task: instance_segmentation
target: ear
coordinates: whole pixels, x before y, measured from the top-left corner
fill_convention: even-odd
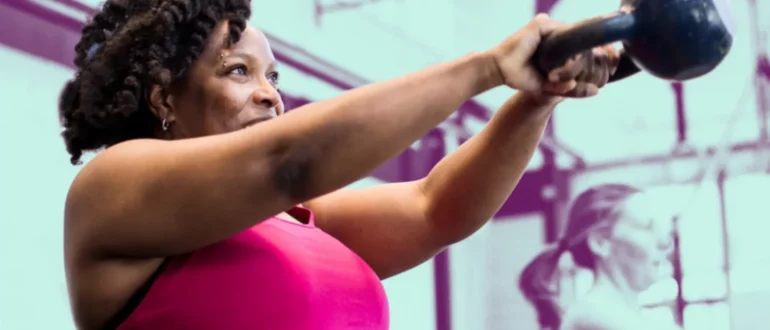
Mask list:
[[[159,85],[152,85],[148,92],[148,102],[150,109],[160,121],[166,120],[169,124],[175,122],[175,114],[173,106],[173,98],[166,89]]]
[[[607,237],[605,233],[601,233],[597,231],[593,231],[588,233],[587,239],[587,243],[589,248],[594,255],[604,258],[608,257],[610,254],[610,246],[611,242]]]

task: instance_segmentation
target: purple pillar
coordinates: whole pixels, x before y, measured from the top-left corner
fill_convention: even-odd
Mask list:
[[[760,133],[760,141],[764,142],[768,142],[770,138],[768,138],[768,113],[770,110],[770,62],[766,53],[760,53],[757,58],[757,63],[755,83],[755,87],[757,91],[757,104],[758,118]]]
[[[439,330],[452,330],[451,317],[451,287],[450,274],[449,253],[449,249],[446,249],[436,256],[433,261],[434,267],[434,282],[436,310],[436,328]]]
[[[554,7],[558,4],[559,0],[535,0],[535,10],[536,14],[541,13],[550,13]]]
[[[686,116],[684,100],[684,84],[680,82],[676,82],[671,84],[675,97],[676,107],[677,143],[678,147],[684,145],[687,141],[687,133]]]
[[[756,67],[754,84],[755,84],[757,108],[758,114],[758,121],[760,132],[760,141],[764,143],[768,142],[768,116],[770,109],[770,60],[768,60],[767,46],[768,38],[768,31],[763,30],[763,25],[759,23],[761,18],[766,17],[761,15],[758,7],[757,0],[749,0],[749,7],[751,27],[753,34],[753,42],[756,53]]]

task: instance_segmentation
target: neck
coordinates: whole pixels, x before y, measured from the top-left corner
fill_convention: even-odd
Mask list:
[[[638,292],[631,287],[626,278],[622,276],[621,272],[610,267],[601,266],[595,272],[596,276],[595,281],[592,291],[615,298],[616,299],[625,302],[629,307],[638,308]]]

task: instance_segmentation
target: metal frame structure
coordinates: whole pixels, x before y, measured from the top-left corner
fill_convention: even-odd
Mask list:
[[[578,160],[578,168],[562,169],[555,165],[557,152],[571,153],[562,148],[554,136],[553,125],[548,126],[540,149],[545,163],[540,169],[527,172],[499,214],[505,218],[537,212],[544,216],[545,242],[553,242],[558,237],[567,203],[578,188],[606,181],[626,182],[630,180],[629,171],[636,171],[635,178],[645,178],[645,182],[635,182],[643,187],[663,184],[695,182],[702,179],[699,171],[682,171],[683,168],[696,168],[705,159],[724,152],[715,148],[700,153],[684,148],[676,148],[672,154],[587,166]],[[83,23],[45,8],[35,1],[25,0],[0,0],[0,31],[17,31],[13,33],[0,33],[0,42],[37,56],[71,67],[72,53]],[[768,138],[767,120],[770,109],[770,63],[766,51],[766,38],[760,34],[756,16],[754,20],[757,50],[757,66],[755,84],[759,114],[760,139],[755,142],[728,146],[727,158],[718,171],[721,182],[727,177],[743,174],[769,171],[770,145]],[[411,180],[423,177],[445,153],[445,143],[449,136],[445,129],[436,129],[423,138],[420,149],[407,151],[375,172],[373,176],[388,182]],[[268,35],[277,59],[343,90],[354,88],[368,83],[364,79],[320,59],[297,46]],[[451,330],[451,316],[449,258],[447,250],[434,258],[437,330]],[[457,131],[463,131],[464,121],[470,118],[486,121],[490,118],[490,111],[482,105],[472,100],[462,106],[457,115],[443,125]],[[673,84],[672,88],[677,91],[678,145],[685,145],[687,140],[684,105],[682,101],[683,85]],[[535,0],[535,12],[550,12],[559,0]],[[55,0],[59,3],[90,15],[95,10],[70,0]],[[285,95],[288,106],[296,107],[313,101],[292,95]],[[339,9],[346,6],[323,7],[319,0],[315,0],[317,14]],[[676,306],[680,320],[685,304],[680,291]],[[25,29],[20,34],[16,28],[33,21],[37,29]],[[363,1],[356,2],[362,5],[373,1]],[[461,136],[460,143],[469,137]],[[757,0],[746,0],[755,5]],[[722,220],[726,221],[723,209]],[[679,268],[680,285],[682,275]]]
[[[677,183],[700,183],[706,180],[715,180],[718,188],[724,253],[724,268],[727,292],[724,299],[713,299],[700,301],[685,301],[682,288],[683,278],[679,231],[675,231],[674,273],[673,275],[679,287],[675,301],[663,304],[668,305],[673,304],[675,320],[681,326],[684,322],[683,317],[686,306],[696,304],[711,304],[724,301],[729,303],[730,295],[730,260],[724,185],[726,178],[751,173],[770,173],[770,147],[767,123],[770,106],[770,63],[767,52],[767,32],[760,29],[759,18],[756,0],[748,0],[751,6],[756,62],[754,85],[757,97],[759,140],[750,143],[730,144],[697,152],[687,147],[687,136],[686,113],[684,98],[685,84],[673,83],[672,88],[675,95],[676,105],[677,139],[671,154],[632,159],[611,163],[600,164],[574,169],[568,172],[562,182],[545,180],[531,185],[536,186],[559,185],[571,191],[565,195],[559,194],[557,199],[546,201],[543,213],[546,237],[545,242],[553,242],[555,233],[560,232],[565,218],[558,216],[566,211],[563,208],[567,200],[587,187],[604,182],[628,182],[633,180],[628,173],[635,172],[634,179],[643,178],[644,182],[633,182],[637,185],[644,187]],[[549,12],[557,4],[559,0],[536,0],[536,12]],[[716,178],[709,177],[703,165],[711,162],[716,172]],[[545,160],[552,161],[551,154]],[[559,173],[559,169],[554,169],[552,173]]]
[[[325,4],[323,0],[313,0],[314,4],[314,17],[316,25],[319,26],[322,24],[322,20],[324,15],[332,12],[336,12],[344,10],[349,10],[359,8],[368,5],[384,1],[382,0],[368,0],[342,1],[338,0],[331,3],[327,3]]]
[[[635,168],[638,172],[648,174],[636,176],[648,179],[642,186],[650,186],[677,183],[681,184],[692,183],[700,183],[713,180],[717,185],[724,254],[723,268],[726,292],[724,298],[686,301],[683,296],[683,274],[681,263],[680,234],[675,230],[674,278],[679,288],[673,304],[675,320],[680,325],[684,324],[683,314],[687,306],[699,304],[710,304],[725,302],[730,307],[731,287],[731,276],[730,246],[725,199],[725,182],[727,178],[746,174],[770,172],[770,144],[768,140],[767,120],[770,109],[770,70],[766,44],[761,36],[763,32],[759,30],[757,10],[752,8],[756,51],[756,65],[754,83],[757,101],[759,139],[751,143],[729,144],[706,150],[705,155],[698,156],[693,150],[677,149],[681,151],[666,156],[650,157],[624,161],[613,164],[603,164],[572,173],[572,181],[581,181],[585,187],[601,181],[614,181],[627,182],[629,178],[627,174],[622,178],[617,176],[622,172],[627,173]],[[684,122],[685,110],[682,101],[683,85],[673,84],[677,101],[677,145],[681,146],[687,143],[686,126]],[[716,177],[711,177],[706,174],[704,164],[715,165]],[[675,173],[677,169],[690,168],[695,170]],[[756,6],[756,0],[749,0],[750,6]]]

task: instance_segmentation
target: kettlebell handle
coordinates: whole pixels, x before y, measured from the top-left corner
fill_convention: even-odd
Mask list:
[[[569,58],[596,47],[623,40],[631,36],[632,31],[635,21],[633,14],[621,11],[606,16],[593,18],[582,21],[562,30],[555,31],[546,37],[540,44],[533,58],[536,66],[543,75],[547,75],[548,72],[564,64]],[[617,81],[632,75],[640,71],[627,54],[621,50],[621,57],[616,72],[610,77],[609,82]]]

